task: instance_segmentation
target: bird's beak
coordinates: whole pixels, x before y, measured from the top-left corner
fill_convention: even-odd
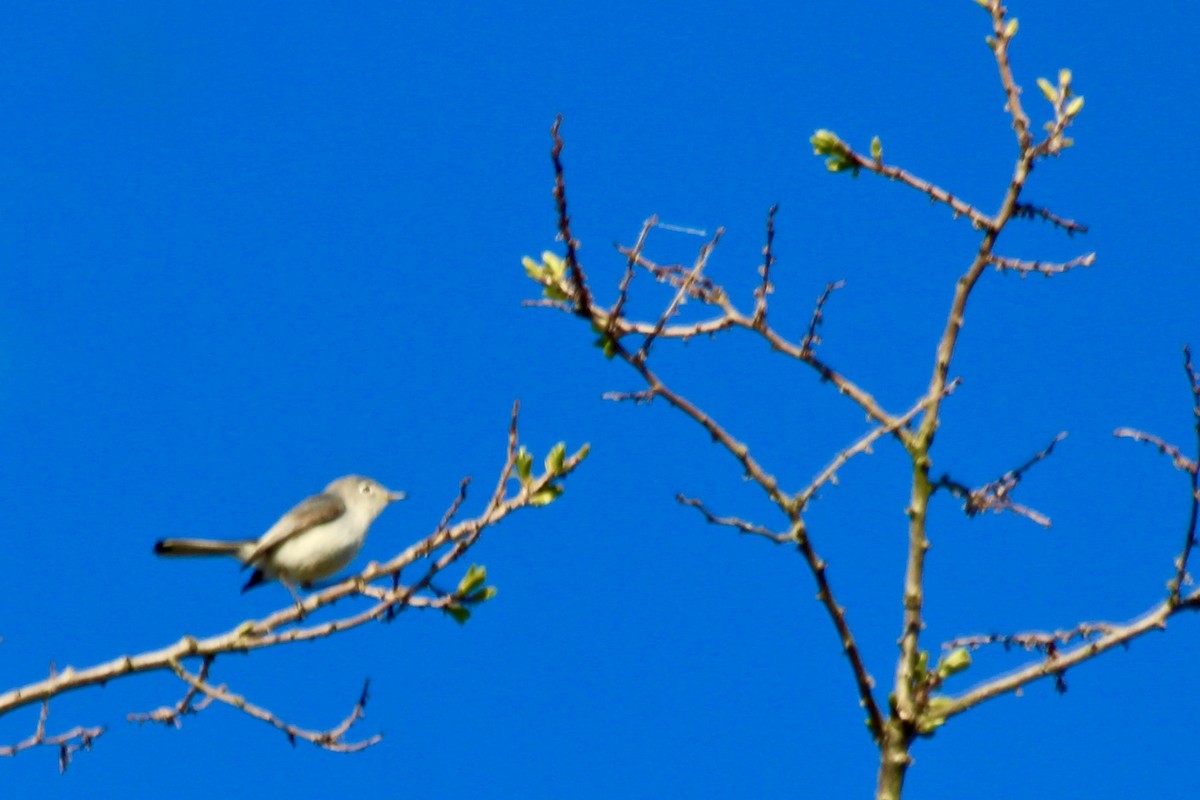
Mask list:
[[[387,499],[389,503],[405,500],[406,497],[406,493],[402,491],[389,491],[387,494]]]

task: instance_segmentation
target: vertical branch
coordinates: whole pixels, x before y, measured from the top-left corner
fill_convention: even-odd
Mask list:
[[[1025,151],[1032,145],[1032,135],[1029,130],[1030,121],[1023,109],[1020,99],[1021,90],[1013,76],[1008,56],[1008,47],[1017,30],[1017,19],[1006,21],[1006,10],[999,0],[990,0],[989,5],[985,6],[990,12],[993,22],[993,36],[988,39],[994,53],[1002,85],[1007,98],[1006,107],[1012,117],[1013,127],[1021,150]]]
[[[762,279],[761,284],[754,293],[755,305],[751,325],[757,328],[763,326],[766,322],[768,295],[774,290],[770,280],[770,271],[775,259],[773,255],[774,219],[779,207],[776,203],[769,209],[766,224],[766,241],[762,251],[764,259],[760,272]]]
[[[1192,362],[1190,347],[1185,346],[1183,350],[1185,371],[1188,377],[1193,398],[1193,407],[1194,425],[1197,438],[1197,451],[1196,458],[1188,471],[1191,489],[1191,501],[1189,519],[1184,544],[1176,565],[1177,569],[1175,577],[1169,582],[1169,602],[1173,605],[1178,605],[1181,601],[1181,589],[1188,580],[1187,567],[1191,552],[1196,543],[1196,532],[1198,517],[1200,513],[1200,378]]]
[[[702,246],[694,265],[680,284],[669,305],[659,318],[652,330],[644,339],[638,351],[633,357],[638,362],[644,362],[649,353],[652,344],[684,301],[693,285],[702,272],[712,251],[718,243],[724,232],[724,228],[718,228],[713,238]]]
[[[557,210],[559,235],[564,242],[566,249],[566,260],[574,290],[574,298],[579,316],[590,317],[592,300],[586,277],[578,260],[577,253],[579,243],[572,235],[567,207],[564,170],[561,159],[561,154],[564,144],[559,132],[562,121],[562,114],[556,117],[551,130],[553,141],[551,156],[555,173],[555,185],[553,193]]]
[[[645,221],[633,248],[628,253],[626,265],[626,269],[618,288],[618,297],[608,315],[607,333],[612,336],[617,322],[621,317],[628,296],[628,292],[650,230],[658,225],[657,215],[653,215]]]

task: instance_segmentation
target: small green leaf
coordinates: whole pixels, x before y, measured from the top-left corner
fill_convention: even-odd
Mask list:
[[[1036,83],[1048,101],[1053,104],[1058,102],[1058,93],[1050,82],[1050,81],[1045,78],[1039,77]]]
[[[531,477],[532,457],[523,445],[516,455],[516,467],[519,480],[523,483],[528,482]]]
[[[544,465],[547,473],[553,476],[557,476],[561,474],[565,457],[565,442],[558,442],[552,449],[545,459]]]
[[[465,598],[465,602],[473,604],[486,602],[496,596],[498,591],[496,587],[492,586],[482,588]]]
[[[463,596],[468,595],[483,584],[486,579],[486,568],[471,564],[465,575],[460,582],[456,591],[456,595]]]
[[[566,261],[550,251],[546,251],[542,253],[542,260],[546,271],[556,282],[560,280],[564,277],[566,268]]]
[[[1084,104],[1084,96],[1078,96],[1071,100],[1064,111],[1064,115],[1069,118],[1073,117],[1079,113]]]
[[[549,484],[542,489],[534,493],[530,498],[530,505],[537,506],[545,506],[551,503],[561,495],[563,491],[562,487],[553,484]]]
[[[544,286],[543,291],[544,296],[551,300],[560,301],[565,301],[569,300],[568,294],[561,288],[559,284],[550,284]]]
[[[943,679],[963,671],[967,669],[972,663],[970,652],[964,647],[960,647],[940,659],[937,668],[937,674]]]
[[[532,279],[541,282],[544,272],[544,267],[539,263],[528,257],[523,257],[522,262],[523,266],[528,276]]]
[[[1007,24],[1004,31],[1004,35],[1006,39],[1010,39],[1015,36],[1019,26],[1018,23],[1018,19],[1014,17]]]
[[[872,139],[871,146],[871,154],[873,159],[878,162],[882,160],[883,154],[883,150],[880,138],[876,136]]]
[[[990,10],[990,0],[975,0],[976,3],[983,8]]]
[[[933,735],[937,728],[941,727],[946,721],[946,713],[953,704],[952,699],[945,697],[934,697],[929,702],[924,712],[917,721],[917,734],[928,737]]]
[[[605,358],[610,360],[617,354],[617,344],[615,339],[607,333],[603,333],[594,341],[594,346],[600,348]]]
[[[853,163],[841,156],[832,156],[826,160],[826,166],[828,171],[835,173],[841,172],[856,167]]]
[[[818,129],[810,139],[810,143],[814,146],[814,155],[844,155],[848,148],[835,133],[826,129]]]
[[[461,625],[466,623],[471,615],[470,610],[460,605],[448,605],[443,608],[443,611],[453,617],[456,622]]]
[[[919,684],[923,683],[928,671],[928,665],[929,655],[928,651],[922,650],[919,652],[914,671],[913,680],[914,684]]]
[[[590,443],[586,443],[574,454],[574,458],[577,459],[577,463],[582,462],[590,453]]]
[[[1064,68],[1059,71],[1058,76],[1059,86],[1065,90],[1070,86],[1072,78],[1072,73],[1070,69]]]

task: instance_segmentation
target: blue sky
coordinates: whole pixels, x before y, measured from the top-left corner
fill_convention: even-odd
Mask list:
[[[299,724],[319,729],[342,719],[368,675],[374,691],[360,734],[385,733],[383,744],[354,757],[289,746],[277,731],[214,707],[175,730],[127,725],[124,714],[176,701],[176,680],[153,675],[67,696],[52,704],[51,729],[107,723],[110,731],[61,778],[52,752],[30,752],[0,766],[14,797],[312,797],[354,792],[433,797],[867,797],[877,764],[838,645],[797,554],[705,525],[672,500],[682,490],[727,513],[776,522],[726,454],[667,408],[603,403],[602,392],[638,388],[635,374],[603,359],[577,321],[520,304],[536,294],[519,261],[555,245],[547,128],[563,112],[571,209],[589,275],[611,293],[624,265],[610,243],[631,243],[645,217],[725,234],[710,273],[749,300],[768,206],[778,202],[774,320],[798,337],[825,282],[847,281],[828,306],[822,354],[894,409],[907,408],[924,387],[955,279],[974,250],[970,227],[897,184],[827,175],[806,140],[825,127],[863,148],[878,133],[889,159],[991,211],[1000,200],[1015,150],[985,37],[988,18],[969,0],[908,6],[862,0],[835,4],[534,3],[521,6],[231,3],[8,4],[0,36],[0,431],[7,546],[0,562],[0,682],[6,688],[41,678],[51,662],[79,667],[229,627],[288,602],[277,586],[243,596],[235,563],[158,562],[149,549],[162,535],[256,536],[293,502],[347,471],[369,474],[411,496],[379,520],[360,561],[383,559],[432,530],[465,474],[479,483],[466,510],[477,512],[501,462],[509,406],[521,397],[523,438],[534,451],[591,441],[592,454],[558,503],[492,529],[473,553],[501,592],[465,626],[421,613],[311,646],[219,659],[215,679]],[[1015,3],[1014,67],[1036,121],[1046,113],[1033,81],[1068,65],[1087,104],[1073,134],[1079,146],[1035,171],[1027,197],[1092,226],[1083,240],[1028,222],[1004,234],[1004,255],[1061,260],[1096,249],[1097,267],[1049,280],[988,273],[971,302],[933,466],[973,485],[995,478],[1066,429],[1071,437],[1022,484],[1017,497],[1054,518],[1050,532],[1015,517],[967,518],[940,496],[931,521],[927,640],[1131,618],[1161,598],[1187,514],[1186,480],[1149,449],[1111,438],[1115,426],[1139,426],[1186,445],[1193,424],[1179,347],[1200,341],[1195,304],[1200,282],[1189,247],[1195,189],[1195,7],[1134,15],[1124,3]],[[1069,674],[1066,696],[1041,683],[954,720],[918,749],[907,787],[913,797],[1049,794],[1097,798],[1175,792],[1200,702],[1192,689],[1200,646],[1195,619],[1176,618],[1168,630]],[[663,374],[732,429],[788,487],[798,488],[866,428],[859,412],[804,370],[743,337],[659,347]],[[877,681],[889,683],[899,628],[907,471],[902,453],[884,441],[813,508],[808,523]],[[700,239],[658,230],[647,252],[657,260],[690,259]],[[1023,662],[1020,653],[985,652],[951,690]],[[34,726],[35,710],[0,719],[0,742],[22,739]],[[650,314],[669,300],[644,285],[633,307]]]

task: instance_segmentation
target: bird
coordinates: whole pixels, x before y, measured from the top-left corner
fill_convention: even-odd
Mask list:
[[[231,556],[241,561],[244,569],[253,568],[253,574],[242,588],[243,593],[269,580],[278,580],[300,601],[293,587],[296,583],[305,588],[342,570],[358,555],[370,526],[389,504],[405,499],[405,493],[391,491],[373,479],[356,475],[349,475],[334,480],[320,493],[306,498],[287,512],[259,538],[235,541],[182,538],[166,538],[156,542],[152,551],[161,557]]]

